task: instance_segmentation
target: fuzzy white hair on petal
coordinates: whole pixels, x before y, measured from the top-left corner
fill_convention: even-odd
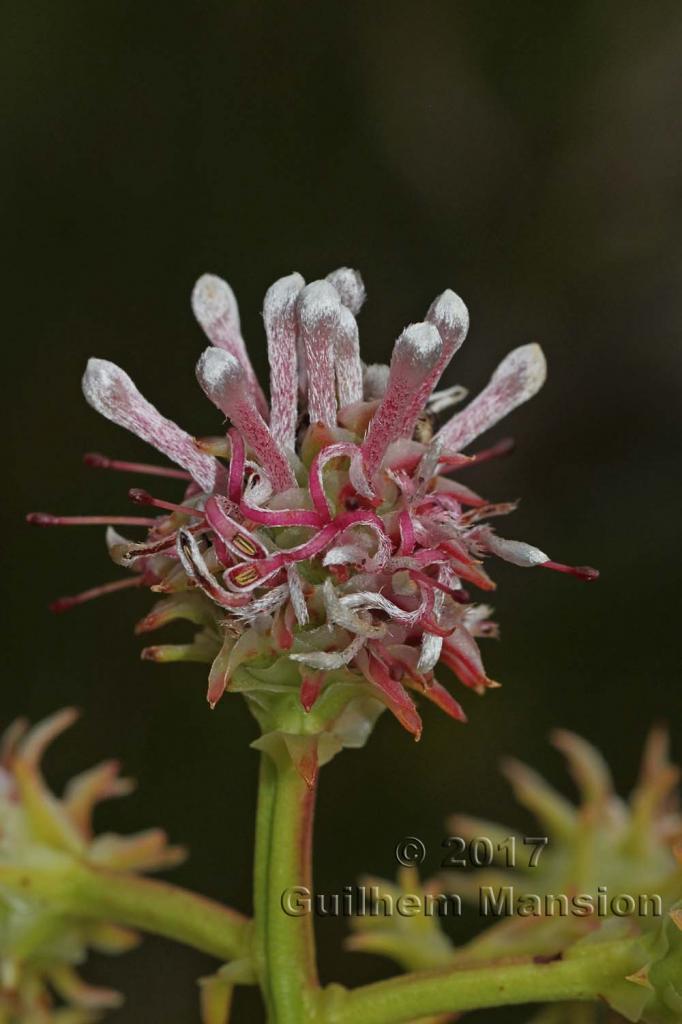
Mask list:
[[[438,436],[442,437],[446,447],[459,451],[521,404],[533,397],[540,389],[546,378],[546,362],[541,347],[534,342],[520,347],[509,353],[497,368],[489,383],[479,395],[473,399],[465,409],[456,415],[441,428]]]
[[[447,388],[432,392],[427,402],[427,411],[437,415],[452,406],[458,404],[466,398],[468,394],[468,389],[460,385],[454,385]]]
[[[359,271],[343,266],[327,275],[326,280],[335,287],[344,306],[348,308],[353,315],[357,315],[366,300],[366,290]]]
[[[204,491],[213,491],[224,474],[218,461],[212,457],[198,451],[193,439],[172,421],[165,418],[139,391],[129,376],[115,364],[106,360],[90,358],[82,380],[82,390],[88,404],[107,419],[125,428],[187,470]]]
[[[256,618],[262,615],[270,614],[282,605],[287,599],[289,595],[289,589],[286,583],[273,588],[243,607],[234,609],[231,613],[238,618],[253,623]]]
[[[340,604],[346,611],[354,609],[376,609],[385,613],[395,621],[412,626],[422,617],[426,609],[425,599],[415,611],[408,612],[399,607],[381,594],[370,591],[360,591],[340,597]]]
[[[204,329],[209,337],[219,321],[226,320],[238,331],[240,330],[240,319],[237,300],[231,287],[226,281],[216,275],[205,273],[198,279],[193,289],[191,299],[192,309],[197,320]]]
[[[321,422],[330,427],[336,427],[337,409],[335,378],[335,342],[342,325],[341,316],[342,306],[336,289],[326,281],[314,281],[301,291],[298,301],[298,318],[307,371],[308,414],[311,422]]]
[[[550,557],[540,549],[525,542],[501,538],[489,528],[481,528],[476,534],[476,541],[482,545],[489,552],[504,560],[521,567],[532,567],[543,564],[549,561]]]
[[[288,589],[295,615],[297,620],[300,625],[306,625],[309,620],[309,615],[304,593],[298,569],[295,565],[290,565],[286,568]]]
[[[432,671],[438,663],[441,655],[443,644],[443,638],[434,634],[424,633],[419,658],[417,664],[417,671],[421,673],[426,673]]]
[[[223,405],[226,401],[226,397],[236,388],[243,386],[244,380],[244,371],[236,359],[224,350],[216,348],[207,348],[202,354],[197,363],[196,370],[197,378],[207,396],[222,411],[228,415]]]
[[[423,633],[421,648],[417,664],[417,672],[428,673],[434,669],[440,658],[443,646],[443,637],[430,633]],[[445,594],[439,590],[435,594],[434,600],[433,617],[437,623],[445,603]],[[438,582],[446,584],[449,574],[447,567],[440,567],[438,574]]]
[[[356,544],[343,544],[329,549],[322,560],[325,567],[353,564],[358,564],[367,557],[367,552],[365,548]]]
[[[330,671],[341,668],[349,663],[359,652],[367,641],[367,637],[357,635],[346,648],[337,652],[322,652],[314,651],[302,653],[289,654],[290,659],[320,670]]]
[[[370,424],[362,449],[366,467],[370,477],[376,472],[391,442],[404,435],[406,421],[414,422],[426,403],[426,394],[419,408],[414,405],[415,395],[419,394],[421,385],[437,364],[443,347],[439,332],[433,324],[417,323],[406,328],[396,342],[390,364],[388,386],[381,402]]]
[[[387,389],[389,377],[389,366],[385,364],[370,364],[363,367],[363,396],[365,401],[371,401],[379,399],[383,397]]]
[[[263,315],[268,344],[271,389],[271,429],[274,439],[286,449],[293,449],[295,445],[297,416],[298,372],[296,305],[298,296],[305,284],[303,277],[295,272],[276,281],[266,292],[263,307]]]
[[[300,296],[298,308],[300,320],[306,325],[315,326],[319,320],[326,318],[335,320],[338,315],[338,308],[340,304],[340,298],[336,289],[326,280],[315,280],[305,286]]]
[[[285,457],[274,440],[267,426],[260,415],[245,384],[246,375],[244,369],[233,356],[221,349],[209,348],[204,351],[198,361],[196,369],[197,378],[206,395],[234,424],[257,455],[275,488],[281,491],[293,486],[296,482],[292,471]]]
[[[464,341],[468,332],[470,322],[468,309],[462,299],[452,289],[447,289],[434,300],[427,313],[425,319],[436,326],[442,338],[447,359],[451,358]]]
[[[244,369],[247,380],[247,386],[261,415],[268,418],[268,405],[249,358],[241,332],[237,301],[229,284],[218,276],[204,273],[195,284],[192,294],[192,308],[197,320],[212,344],[232,355]]]
[[[434,300],[426,315],[425,320],[436,328],[440,336],[442,345],[438,359],[433,367],[421,382],[408,407],[403,427],[404,436],[411,436],[418,419],[431,397],[434,389],[452,357],[465,340],[469,325],[468,311],[464,303],[454,291],[448,289]]]
[[[332,625],[338,625],[347,630],[362,637],[375,639],[383,637],[386,631],[386,626],[382,623],[373,624],[367,617],[359,614],[348,608],[338,594],[331,579],[327,579],[323,585],[323,597],[328,623]]]
[[[335,369],[338,392],[339,407],[342,408],[362,400],[363,394],[363,372],[360,351],[358,328],[352,311],[343,304],[339,309],[339,325],[335,337]]]
[[[438,330],[428,322],[410,324],[399,337],[395,345],[391,365],[391,370],[394,366],[400,366],[420,378],[437,364],[443,347]]]

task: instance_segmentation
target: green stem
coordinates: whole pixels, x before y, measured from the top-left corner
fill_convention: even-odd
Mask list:
[[[311,915],[294,916],[284,910],[284,893],[302,887],[311,892],[311,853],[315,790],[308,787],[287,757],[272,759],[270,754],[262,754],[269,764],[262,767],[257,828],[255,886],[257,961],[270,1024],[301,1024],[314,1018],[318,986],[312,919]]]
[[[50,868],[16,867],[4,865],[0,868],[0,884],[27,895],[31,894],[42,899],[54,910],[83,919],[105,920],[175,940],[222,960],[250,957],[251,922],[240,914],[211,900],[168,883],[91,866],[68,858],[61,864]]]
[[[540,964],[532,961],[467,969],[450,968],[413,973],[351,991],[335,1005],[328,1017],[329,1024],[398,1024],[431,1014],[452,1013],[499,1006],[541,1002],[598,1000],[601,992],[637,968],[638,940],[625,940],[589,945],[566,959]]]
[[[272,815],[275,791],[275,767],[270,757],[264,754],[261,756],[256,821],[256,829],[254,859],[254,951],[256,971],[266,1005],[271,1004],[267,966],[267,916],[269,885],[269,865],[270,859]]]

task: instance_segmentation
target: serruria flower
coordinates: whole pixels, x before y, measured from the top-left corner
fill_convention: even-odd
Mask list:
[[[677,1024],[682,1018],[682,814],[680,810],[679,768],[671,762],[667,731],[654,727],[646,742],[637,783],[626,800],[616,793],[609,767],[599,751],[579,735],[559,729],[552,736],[554,745],[564,756],[579,793],[578,803],[571,802],[530,767],[509,759],[502,764],[517,799],[535,818],[534,835],[549,840],[536,861],[528,864],[534,847],[511,827],[457,813],[447,821],[447,833],[463,841],[462,867],[421,883],[414,868],[400,870],[396,883],[377,878],[362,879],[364,885],[394,903],[401,894],[429,895],[452,894],[468,899],[479,916],[491,893],[502,907],[505,893],[514,893],[516,911],[484,929],[467,943],[456,948],[442,929],[438,913],[390,914],[368,914],[352,918],[348,949],[390,957],[404,970],[437,969],[449,964],[461,969],[526,957],[549,964],[570,958],[576,952],[625,935],[642,939],[639,951],[634,951],[633,972],[606,989],[600,996],[622,1015],[612,1020],[644,1021],[648,1024]],[[532,1017],[532,1024],[598,1024],[605,1019],[603,1003],[562,1002]],[[494,864],[475,870],[469,860],[487,846]],[[562,908],[572,899],[583,900],[583,911]]]
[[[77,712],[67,707],[30,729],[22,719],[15,722],[0,739],[0,1020],[44,1024],[83,1024],[100,1019],[100,1011],[118,1006],[123,999],[117,992],[85,983],[77,971],[90,949],[113,954],[124,952],[139,942],[137,933],[96,914],[74,911],[65,897],[74,873],[89,867],[129,880],[133,887],[139,882],[133,875],[168,868],[184,860],[184,850],[168,845],[164,831],[155,828],[130,836],[93,833],[92,818],[96,804],[108,798],[126,796],[135,787],[131,780],[120,777],[118,762],[106,760],[70,780],[61,799],[48,788],[41,771],[41,759],[48,745],[76,720]],[[36,876],[48,881],[36,887]]]
[[[464,396],[461,387],[435,391],[447,364],[466,338],[470,318],[462,300],[450,289],[434,300],[422,322],[409,325],[397,339],[389,366],[365,365],[361,360],[356,317],[366,296],[359,273],[344,268],[308,285],[297,272],[279,280],[266,292],[263,313],[271,372],[269,404],[257,380],[242,337],[236,299],[227,283],[209,274],[198,280],[191,297],[194,313],[212,345],[199,358],[196,375],[203,390],[229,424],[225,435],[198,441],[149,404],[122,369],[102,359],[90,359],[83,381],[85,398],[99,413],[136,434],[181,468],[125,463],[97,455],[86,455],[87,464],[185,482],[184,496],[177,504],[134,487],[129,498],[159,515],[62,517],[33,513],[28,519],[39,525],[106,523],[109,553],[132,576],[54,603],[59,611],[100,594],[130,586],[146,586],[163,597],[137,627],[142,634],[182,618],[200,627],[193,643],[148,646],[142,656],[154,661],[193,660],[210,662],[208,700],[213,707],[227,688],[272,694],[297,688],[304,714],[311,714],[334,681],[350,685],[366,705],[387,706],[416,738],[422,722],[410,692],[427,697],[458,721],[466,718],[460,704],[433,674],[440,661],[478,695],[496,685],[484,669],[477,640],[497,634],[489,606],[473,596],[495,589],[483,563],[491,555],[524,567],[543,566],[590,580],[595,570],[558,564],[535,546],[499,536],[491,521],[514,510],[514,503],[490,503],[459,480],[468,466],[508,452],[508,440],[472,454],[462,454],[477,438],[538,391],[545,378],[545,359],[537,344],[524,345],[507,355],[481,393],[436,430],[434,417]],[[117,532],[124,527],[144,527],[145,538],[132,540]]]
[[[446,879],[477,902],[481,886],[514,886],[517,892],[532,892],[543,898],[549,894],[592,894],[595,905],[593,914],[561,914],[559,900],[553,915],[509,919],[489,930],[487,937],[471,945],[475,955],[485,956],[487,942],[513,948],[545,942],[539,951],[553,954],[585,931],[594,931],[612,911],[611,897],[626,893],[636,898],[655,894],[666,912],[682,897],[682,814],[680,810],[680,768],[671,762],[668,733],[661,727],[651,729],[644,750],[637,782],[627,799],[617,795],[607,761],[586,739],[566,730],[556,730],[552,735],[553,745],[563,754],[580,799],[574,804],[528,766],[511,758],[503,761],[503,770],[517,799],[537,820],[537,834],[549,839],[534,867],[518,858],[514,869],[504,866],[504,849],[498,859],[498,866],[469,875],[453,874]],[[469,842],[482,835],[500,841],[515,834],[511,828],[456,814],[448,823],[449,830]],[[649,931],[659,920],[645,899],[643,911],[627,918],[632,926]],[[522,837],[516,836],[517,850],[522,848]],[[607,897],[599,903],[600,886]]]

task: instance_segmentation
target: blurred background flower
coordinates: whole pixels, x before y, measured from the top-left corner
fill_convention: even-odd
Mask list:
[[[425,839],[430,874],[442,860],[442,820],[457,808],[525,830],[532,820],[508,809],[508,789],[492,767],[500,751],[517,755],[564,788],[560,767],[544,744],[548,730],[560,723],[598,742],[623,789],[651,721],[679,722],[682,706],[673,618],[677,594],[680,348],[682,265],[679,251],[682,141],[676,128],[681,90],[682,9],[668,0],[655,5],[586,0],[564,5],[488,0],[326,4],[178,3],[164,7],[36,3],[17,7],[5,21],[2,44],[6,83],[0,103],[6,158],[1,168],[6,260],[4,407],[12,433],[5,464],[5,618],[2,720],[24,713],[35,719],[61,703],[77,703],[89,713],[78,743],[48,765],[59,783],[113,748],[144,786],[140,796],[101,809],[101,829],[130,833],[152,818],[192,843],[192,858],[173,878],[248,909],[256,755],[245,745],[257,732],[241,702],[223,702],[212,716],[204,703],[202,670],[182,664],[161,673],[136,660],[136,642],[124,635],[147,610],[144,594],[90,605],[58,621],[43,610],[56,592],[76,593],[102,558],[97,530],[73,541],[57,531],[36,535],[20,522],[26,508],[121,512],[121,479],[98,477],[96,507],[91,470],[78,468],[78,452],[93,448],[113,454],[111,427],[82,404],[78,379],[92,353],[126,366],[144,394],[164,394],[164,412],[202,434],[215,430],[213,409],[185,384],[200,343],[187,302],[188,284],[208,267],[226,275],[239,295],[250,352],[266,355],[258,309],[266,284],[297,266],[307,277],[341,264],[362,267],[370,299],[361,317],[366,357],[384,362],[404,324],[446,286],[467,297],[471,335],[442,384],[466,381],[474,393],[508,349],[537,340],[548,356],[549,379],[540,397],[515,415],[516,455],[497,466],[473,468],[467,483],[495,499],[524,496],[514,525],[543,549],[599,565],[603,579],[590,589],[500,566],[496,610],[505,642],[489,651],[487,670],[505,686],[469,710],[470,724],[457,732],[432,709],[419,753],[383,719],[367,749],[337,758],[325,771],[316,850],[318,888],[335,892],[363,872],[392,877],[395,841],[407,833]],[[92,961],[87,977],[129,993],[113,1022],[186,1021],[195,1011],[195,978],[212,966],[197,954],[151,939],[123,962]],[[344,921],[318,921],[322,976],[355,983],[391,972],[388,961],[339,955]],[[237,992],[235,1020],[258,1020],[254,994]],[[471,1015],[490,1024],[528,1020],[522,1009]],[[120,433],[114,454],[140,461],[145,447]],[[458,942],[478,921],[462,920]]]
[[[437,968],[451,962],[466,967],[524,955],[548,963],[567,954],[577,942],[626,935],[657,936],[669,916],[680,927],[679,901],[682,893],[682,822],[678,786],[680,769],[670,762],[668,738],[663,730],[654,728],[647,739],[637,783],[626,800],[615,793],[609,767],[598,750],[576,734],[558,729],[553,736],[554,746],[563,753],[580,798],[575,805],[532,769],[518,761],[506,761],[503,768],[517,799],[534,815],[534,839],[518,835],[508,826],[457,813],[448,820],[447,832],[461,841],[451,846],[448,869],[422,884],[414,867],[401,869],[395,883],[370,878],[378,894],[390,893],[393,903],[401,892],[432,895],[455,894],[482,908],[487,905],[487,928],[478,936],[456,949],[443,933],[441,917],[428,908],[412,917],[384,912],[380,901],[375,912],[354,918],[347,947],[355,951],[384,953],[406,970]],[[603,1011],[597,1004],[577,1019],[598,1022]],[[509,910],[503,909],[505,892],[510,894]]]
[[[170,846],[162,829],[150,829],[127,837],[109,833],[94,836],[93,817],[96,806],[103,800],[127,795],[135,788],[132,780],[121,777],[117,761],[103,761],[71,779],[60,799],[51,791],[42,774],[41,762],[46,749],[78,716],[73,708],[62,709],[30,729],[25,721],[17,718],[0,739],[0,1016],[2,1022],[28,1024],[87,1024],[100,1018],[100,1012],[121,1006],[124,998],[115,990],[86,983],[78,971],[92,949],[110,955],[129,951],[140,941],[137,933],[99,915],[87,915],[77,901],[72,907],[66,892],[82,868],[108,869],[111,875],[128,879],[135,887],[134,874],[173,867],[185,859],[184,849]]]

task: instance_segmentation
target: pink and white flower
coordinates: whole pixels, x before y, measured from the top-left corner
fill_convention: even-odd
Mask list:
[[[439,661],[449,667],[464,685],[481,694],[497,684],[486,675],[476,640],[496,633],[488,605],[476,603],[471,592],[495,589],[482,564],[490,554],[520,566],[552,568],[590,581],[597,571],[561,565],[533,545],[500,537],[488,520],[513,510],[514,504],[491,504],[458,480],[460,470],[511,450],[508,440],[469,456],[461,451],[542,387],[546,364],[539,345],[524,345],[506,356],[483,391],[433,433],[434,415],[463,397],[461,388],[434,391],[449,361],[466,337],[470,318],[462,299],[448,289],[433,302],[422,322],[409,325],[397,340],[389,366],[367,366],[361,361],[356,318],[366,295],[359,273],[343,268],[307,285],[298,272],[278,280],[266,293],[263,311],[271,372],[269,405],[250,364],[233,292],[222,279],[205,274],[192,293],[193,310],[211,344],[200,356],[196,371],[201,388],[230,424],[226,436],[198,441],[150,405],[124,371],[106,360],[90,359],[82,382],[86,400],[99,412],[152,445],[180,469],[118,462],[98,455],[85,456],[89,465],[185,481],[181,503],[163,500],[135,487],[130,499],[161,514],[148,516],[62,517],[33,513],[28,520],[39,525],[106,523],[110,557],[134,575],[54,603],[57,611],[125,586],[147,586],[164,596],[137,627],[141,634],[182,617],[201,627],[193,643],[147,647],[142,657],[157,661],[187,659],[212,662],[207,699],[214,707],[241,665],[256,657],[285,658],[296,672],[302,704],[308,712],[323,689],[328,672],[353,673],[418,738],[422,724],[409,690],[422,694],[458,720],[466,717],[458,702],[433,676]],[[118,526],[145,527],[145,539],[130,540],[117,533]]]

